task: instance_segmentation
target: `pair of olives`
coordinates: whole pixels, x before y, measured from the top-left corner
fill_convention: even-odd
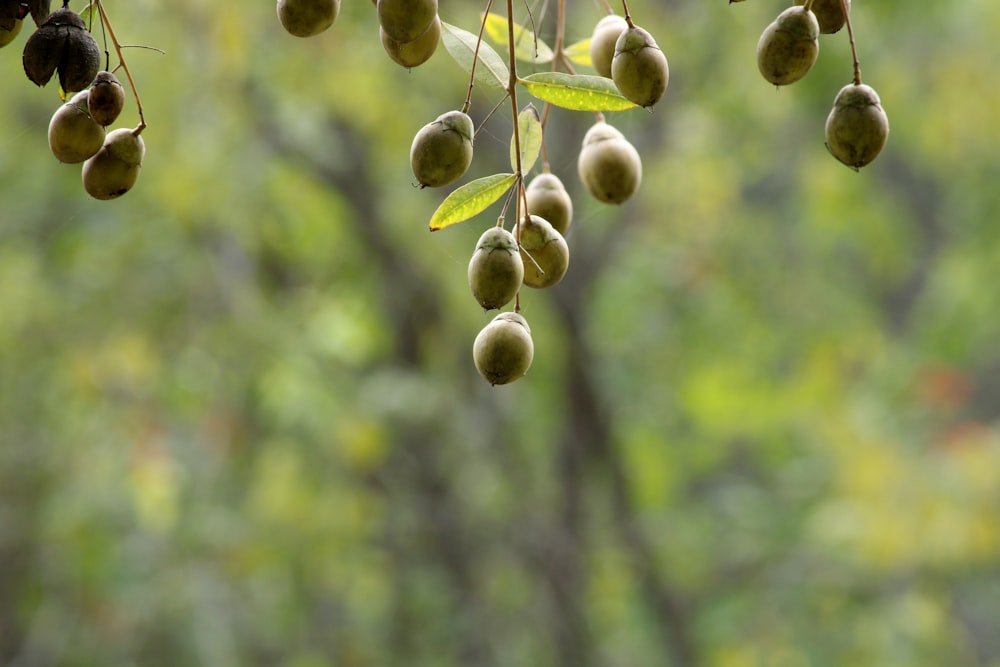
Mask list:
[[[589,46],[592,65],[600,75],[612,79],[619,91],[625,98],[642,107],[651,107],[663,96],[669,81],[669,66],[665,56],[650,33],[620,16],[611,14],[601,19],[594,28]]]

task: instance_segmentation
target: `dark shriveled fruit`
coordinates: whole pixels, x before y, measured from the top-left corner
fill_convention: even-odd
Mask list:
[[[410,155],[411,169],[421,187],[438,187],[454,182],[463,175],[471,164],[473,153],[474,124],[468,115],[459,111],[449,111],[419,130],[411,145]]]
[[[830,34],[838,32],[846,23],[846,17],[840,0],[814,0],[810,8],[816,16],[821,34]],[[804,5],[805,0],[794,0],[794,4],[799,6]],[[849,13],[851,4],[850,0],[846,0],[846,5]]]
[[[478,371],[491,385],[506,384],[523,377],[529,369],[533,359],[533,344],[529,326],[524,317],[517,313],[505,312],[497,315],[476,337],[473,348],[474,363]]]
[[[63,8],[51,13],[26,42],[23,53],[23,66],[28,79],[39,86],[45,86],[57,71],[62,90],[67,94],[83,90],[91,84],[100,67],[101,52],[96,42],[80,16],[68,8]]]
[[[87,192],[96,199],[107,200],[116,198],[126,193],[135,183],[140,173],[145,153],[144,141],[132,129],[120,128],[108,133],[103,146],[98,152],[84,163],[82,171],[83,184]]]
[[[766,80],[775,85],[786,85],[799,80],[809,71],[817,59],[819,47],[818,39],[819,25],[813,12],[802,7],[793,6],[783,11],[763,32],[757,46],[757,56],[758,68]]]
[[[494,227],[486,231],[479,239],[468,268],[468,282],[473,295],[479,304],[486,310],[501,308],[513,299],[522,284],[524,275],[524,265],[520,255],[515,237],[504,228]]]
[[[125,93],[122,85],[116,76],[108,71],[100,71],[89,88],[88,107],[90,115],[94,121],[103,126],[111,125],[118,117],[123,108],[125,100]]]
[[[277,0],[277,13],[281,24],[288,33],[294,36],[305,38],[317,35],[328,29],[334,22],[340,10],[340,0]]]
[[[875,90],[866,84],[852,84],[842,88],[837,95],[825,125],[826,144],[831,153],[842,163],[857,170],[873,161],[885,146],[889,132],[888,119]]]
[[[569,262],[569,248],[563,236],[545,219],[536,215],[532,215],[521,222],[520,236],[521,254],[524,266],[524,284],[534,288],[549,288],[560,282],[566,273]]]
[[[617,40],[612,66],[612,78],[619,91],[625,98],[642,107],[651,107],[663,96],[669,81],[669,69],[667,59],[651,35],[645,30],[637,26],[633,26],[624,31]]]
[[[441,21],[436,17],[427,30],[417,38],[409,42],[398,42],[388,35],[384,29],[380,28],[380,38],[384,49],[393,61],[406,68],[412,68],[420,65],[427,61],[435,52],[439,44],[441,33]]]
[[[604,121],[598,121],[585,134],[581,151],[578,160],[578,173],[583,183],[592,196],[605,203],[620,204],[632,196],[637,190],[641,182],[642,174],[641,159],[637,151],[621,132]]]
[[[572,201],[561,180],[552,173],[542,173],[533,178],[526,188],[527,208],[530,214],[539,216],[549,221],[553,228],[564,236],[572,223],[573,211]]]
[[[609,78],[612,76],[612,64],[615,53],[618,38],[628,27],[627,21],[621,16],[612,14],[604,17],[596,24],[592,34],[589,49],[589,53],[592,65],[599,75]]]
[[[417,38],[427,30],[438,15],[438,0],[378,0],[377,10],[380,26],[390,37],[399,42],[408,42]]]
[[[20,32],[23,24],[23,20],[19,18],[14,18],[0,17],[0,47],[6,46],[14,40]]]
[[[104,127],[93,120],[88,110],[88,102],[90,91],[86,90],[76,94],[53,114],[48,129],[48,141],[51,152],[62,163],[80,163],[95,155],[103,146],[106,136]]]

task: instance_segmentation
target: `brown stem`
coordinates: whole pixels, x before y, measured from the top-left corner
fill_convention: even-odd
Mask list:
[[[102,22],[110,37],[113,45],[118,56],[120,65],[125,73],[136,102],[139,118],[139,125],[133,130],[133,134],[138,136],[146,126],[141,101],[139,96],[131,73],[123,56],[121,44],[117,39],[111,25],[101,0],[96,0],[96,5],[100,14]]]
[[[624,15],[626,21],[629,28],[635,27],[631,17],[627,2],[627,0],[622,0]]]
[[[849,13],[849,9],[847,4],[847,0],[839,0],[844,14],[853,58],[854,74],[854,81],[855,85],[861,85],[862,81],[860,65],[851,21]]]
[[[463,113],[467,113],[471,106],[471,100],[475,79],[475,73],[479,58],[479,48],[483,41],[483,34],[485,30],[486,21],[492,7],[493,0],[488,0],[486,8],[483,17],[473,55],[473,61],[470,70],[470,76],[467,96],[461,110]]]

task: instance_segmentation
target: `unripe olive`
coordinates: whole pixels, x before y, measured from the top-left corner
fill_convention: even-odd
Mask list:
[[[377,9],[380,25],[385,32],[396,41],[403,43],[413,41],[427,30],[438,15],[438,0],[378,0]]]
[[[569,260],[569,248],[563,236],[545,219],[536,215],[532,215],[521,220],[520,236],[521,254],[524,267],[523,284],[536,288],[545,288],[553,286],[562,280],[568,268]]]
[[[94,121],[103,126],[110,125],[116,120],[123,108],[125,100],[125,93],[123,87],[117,77],[109,71],[101,71],[95,78],[89,90],[88,107],[89,112]]]
[[[866,84],[856,84],[852,83],[842,88],[837,95],[825,125],[826,144],[831,153],[844,164],[857,170],[873,161],[878,155],[886,143],[889,132],[888,119],[875,90]]]
[[[573,209],[572,201],[561,180],[552,173],[542,173],[533,178],[526,189],[527,209],[530,214],[539,216],[549,221],[553,228],[564,236],[572,223]]]
[[[88,110],[89,91],[85,90],[76,94],[53,114],[48,129],[48,141],[51,152],[60,161],[66,163],[80,163],[95,155],[103,146],[105,139],[105,128],[93,120]]]
[[[103,146],[98,152],[84,163],[82,173],[83,183],[87,192],[96,199],[107,200],[116,198],[126,193],[135,183],[140,173],[145,151],[144,141],[132,129],[120,128],[108,133]]]
[[[23,20],[19,18],[0,18],[0,47],[10,44],[17,36],[21,30],[23,24]]]
[[[437,187],[449,184],[460,178],[472,164],[474,125],[469,115],[459,111],[451,111],[441,115],[434,121],[424,126],[415,136],[411,146],[410,155],[411,168],[415,177],[422,187]]]
[[[317,35],[328,29],[334,22],[340,10],[340,0],[277,0],[277,13],[281,24],[287,32],[294,36],[306,38]]]
[[[581,180],[591,195],[603,202],[617,204],[622,203],[634,194],[641,183],[642,171],[641,158],[632,144],[626,140],[622,133],[604,121],[598,121],[585,134],[581,151],[578,160],[578,170]]]
[[[590,43],[589,50],[592,65],[599,75],[609,78],[612,76],[612,64],[616,49],[616,44],[619,37],[628,27],[627,21],[621,16],[612,14],[604,17],[597,23],[593,31]]]
[[[468,267],[468,282],[473,295],[482,307],[487,310],[500,308],[512,300],[523,282],[524,268],[515,237],[505,229],[493,226],[480,237]]]
[[[810,8],[816,16],[821,34],[830,34],[838,32],[846,23],[846,17],[840,0],[814,0]],[[806,0],[794,0],[794,5],[803,5]],[[850,0],[846,0],[847,11],[850,11],[851,4]]]
[[[652,106],[661,98],[667,87],[669,79],[669,69],[667,59],[650,34],[642,28],[634,26],[622,32],[616,43],[615,54],[612,63],[612,78],[619,91],[625,98],[642,107]]]
[[[380,36],[383,47],[392,60],[403,67],[410,68],[418,66],[424,63],[434,54],[440,41],[441,29],[440,19],[436,17],[427,30],[417,38],[409,42],[398,42],[388,35],[384,29],[380,28]]]
[[[491,385],[506,384],[523,377],[529,369],[533,359],[533,343],[528,323],[519,313],[505,312],[497,315],[477,336],[474,342],[473,353],[475,366],[479,372]]]
[[[786,85],[801,79],[810,69],[817,59],[819,47],[819,25],[813,12],[802,7],[794,6],[783,11],[763,32],[757,46],[757,58],[759,70],[766,80],[775,85]]]

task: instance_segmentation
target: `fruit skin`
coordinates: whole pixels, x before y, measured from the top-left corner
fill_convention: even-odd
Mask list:
[[[852,84],[845,86],[838,92],[825,126],[826,144],[832,155],[845,165],[857,170],[873,161],[885,146],[889,132],[888,119],[875,90],[866,84]]]
[[[88,107],[91,118],[100,125],[105,126],[111,125],[117,118],[124,107],[125,95],[123,86],[114,74],[108,71],[102,71],[97,74],[89,90]]]
[[[420,65],[427,61],[435,52],[440,41],[441,25],[439,18],[435,17],[428,29],[417,38],[409,42],[399,42],[390,37],[380,26],[380,37],[384,49],[393,61],[406,68],[412,68]]]
[[[539,216],[549,221],[553,228],[564,236],[572,223],[573,209],[572,200],[560,179],[552,173],[542,173],[533,178],[526,189],[527,209],[530,214]]]
[[[563,236],[545,219],[536,215],[532,215],[522,220],[520,232],[521,254],[524,267],[523,284],[535,288],[549,288],[560,282],[565,275],[569,264],[569,248]]]
[[[837,32],[846,24],[846,17],[841,4],[841,0],[814,0],[811,9],[816,16],[819,26],[821,34],[832,34]],[[794,0],[794,4],[800,6],[804,4],[805,0]],[[850,11],[851,4],[850,0],[846,0],[847,10]]]
[[[46,85],[54,73],[58,72],[60,85],[65,93],[69,94],[86,89],[92,82],[100,67],[101,52],[96,42],[80,16],[68,8],[63,8],[51,13],[25,43],[22,59],[23,68],[29,80],[39,86]]]
[[[757,56],[758,68],[766,80],[775,85],[786,85],[801,79],[810,69],[817,59],[819,48],[818,38],[819,26],[814,13],[801,7],[793,6],[783,11],[763,32],[757,46]]]
[[[421,128],[415,136],[411,145],[410,158],[412,172],[422,187],[438,187],[449,184],[459,179],[467,170],[471,164],[473,152],[474,123],[468,115],[460,111],[450,111],[441,115],[435,120]]]
[[[93,120],[88,110],[89,89],[76,94],[53,114],[48,129],[48,141],[51,152],[60,162],[73,164],[83,162],[98,152],[104,144],[106,137],[105,128]]]
[[[438,15],[438,0],[378,0],[377,9],[380,25],[387,35],[397,41],[403,43],[413,41],[426,31]]]
[[[528,323],[519,313],[505,312],[499,314],[479,332],[474,342],[473,349],[474,363],[480,374],[492,385],[507,384],[524,376],[530,367],[533,359],[533,343]]]
[[[334,22],[339,13],[340,7],[340,0],[277,0],[277,13],[281,24],[288,33],[294,36],[304,38],[317,35],[328,29]]]
[[[468,282],[473,295],[479,304],[486,310],[501,308],[513,299],[522,284],[524,275],[524,265],[518,250],[517,242],[513,234],[500,227],[492,227],[481,235],[468,267]]]
[[[604,17],[597,23],[592,33],[589,51],[592,65],[599,75],[608,78],[612,78],[612,64],[616,49],[616,44],[619,37],[628,27],[628,22],[621,16],[612,14]]]
[[[617,88],[625,98],[642,107],[651,107],[663,96],[669,81],[669,68],[667,59],[650,34],[641,27],[634,26],[621,33],[616,43],[611,74]]]
[[[632,196],[637,190],[641,182],[642,174],[641,158],[636,150],[620,131],[603,121],[598,121],[585,134],[581,151],[578,160],[578,172],[581,180],[592,196],[605,203],[620,204]]]
[[[105,200],[115,199],[130,190],[138,178],[145,153],[144,141],[132,129],[120,128],[107,134],[104,144],[98,152],[84,163],[82,173],[83,184],[87,192],[96,199]]]

